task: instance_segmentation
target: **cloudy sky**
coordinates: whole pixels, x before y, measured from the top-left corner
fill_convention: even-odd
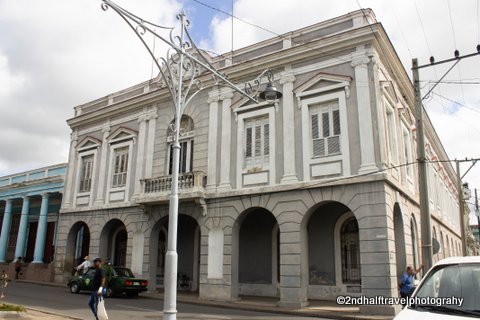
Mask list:
[[[66,161],[69,147],[69,129],[64,121],[73,115],[73,107],[148,79],[152,76],[152,65],[145,51],[123,21],[111,11],[103,12],[100,8],[101,0],[43,0],[0,0],[0,175]],[[359,0],[361,7],[372,8],[378,20],[382,22],[406,68],[410,68],[412,57],[418,57],[421,63],[426,63],[431,54],[438,60],[452,57],[456,48],[461,54],[472,53],[480,42],[480,33],[478,0],[419,0]],[[480,157],[480,97],[477,93],[480,85],[479,57],[473,57],[460,63],[426,101],[427,110],[451,158]],[[238,20],[234,21],[234,47],[238,48],[269,37],[359,9],[357,0],[302,0],[234,0],[234,15],[273,32],[253,27]],[[203,48],[220,53],[231,50],[231,20],[227,15],[209,8],[194,0],[120,0],[116,2],[145,18],[170,27],[175,24],[175,14],[184,9],[191,20],[191,29],[197,43]],[[448,66],[439,66],[421,71],[425,93],[433,80],[442,76]],[[212,7],[231,12],[232,1],[200,0]],[[473,185],[480,188],[480,164],[465,178]],[[157,53],[163,49],[157,44]]]

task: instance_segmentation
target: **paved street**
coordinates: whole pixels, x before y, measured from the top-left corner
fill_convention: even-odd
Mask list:
[[[11,282],[6,291],[6,296],[5,301],[9,303],[13,303],[41,310],[58,313],[83,319],[93,319],[87,305],[88,297],[87,293],[75,295],[70,293],[67,287],[63,288],[16,282]],[[300,319],[313,319],[305,317],[294,317],[286,315],[271,314],[249,311],[228,309],[194,305],[188,304],[179,304],[179,319],[194,319],[231,320],[256,319],[260,320],[289,319],[295,320]],[[107,299],[107,309],[110,319],[118,320],[131,319],[161,319],[162,301],[140,297],[136,299],[118,298],[113,298]]]

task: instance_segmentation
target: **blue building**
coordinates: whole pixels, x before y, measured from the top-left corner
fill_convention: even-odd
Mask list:
[[[23,277],[28,279],[50,281],[53,276],[53,265],[56,241],[56,236],[67,164],[58,164],[21,173],[0,177],[0,266],[13,274],[13,263],[17,257],[22,257],[25,262]]]

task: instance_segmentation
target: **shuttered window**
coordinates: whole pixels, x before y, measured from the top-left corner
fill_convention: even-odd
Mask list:
[[[88,155],[90,156],[85,156],[80,159],[82,159],[81,166],[82,164],[80,175],[80,180],[79,191],[82,192],[89,192],[91,189],[92,176],[93,168],[93,164],[94,156],[92,155]]]
[[[268,165],[269,161],[270,145],[270,131],[268,117],[262,117],[245,120],[245,167],[252,167]]]
[[[395,164],[398,162],[397,141],[397,134],[395,116],[394,109],[387,102],[386,107],[386,126],[388,145],[389,158],[391,162]]]
[[[338,107],[338,100],[311,106],[310,109],[310,120],[312,144],[312,157],[319,157],[331,155],[340,154],[341,152],[340,138],[341,136],[340,115]]]
[[[180,141],[180,156],[179,169],[179,173],[187,173],[192,171],[193,167],[193,155],[194,141],[195,140],[191,139]],[[172,174],[173,170],[173,144],[170,144],[169,147],[170,152],[169,157],[169,174]]]
[[[128,161],[129,147],[119,148],[114,150],[114,167],[112,179],[112,188],[118,187],[122,187],[126,185],[128,165]]]

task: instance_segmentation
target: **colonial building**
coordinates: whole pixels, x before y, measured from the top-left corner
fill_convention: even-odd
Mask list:
[[[1,219],[0,248],[0,268],[8,269],[12,277],[14,270],[13,263],[17,257],[24,257],[25,266],[23,278],[34,280],[53,281],[53,267],[54,255],[56,244],[56,235],[67,164],[60,164],[26,172],[0,177],[0,212],[4,215]]]
[[[267,67],[273,70],[277,87],[283,92],[283,98],[275,103],[264,102],[253,104],[228,88],[214,85],[207,74],[203,77],[208,88],[187,108],[181,122],[180,208],[178,233],[179,289],[198,292],[201,299],[230,300],[246,295],[276,297],[281,306],[303,306],[311,299],[333,299],[340,294],[397,296],[397,279],[408,264],[419,266],[422,260],[419,248],[421,241],[416,159],[413,87],[385,31],[371,10],[357,11],[261,42],[218,57],[210,57],[212,64],[238,85],[254,78]],[[72,132],[68,170],[56,251],[56,281],[65,281],[77,257],[84,255],[108,257],[116,264],[130,266],[135,274],[148,278],[151,291],[163,287],[164,259],[168,230],[168,197],[171,184],[171,123],[174,117],[171,99],[167,90],[155,79],[76,107],[74,118],[67,120]],[[437,258],[460,253],[460,229],[454,171],[448,163],[434,162],[448,157],[428,118],[425,122],[430,166],[432,233],[441,242],[442,248]],[[376,312],[393,313],[394,307],[378,307]]]

